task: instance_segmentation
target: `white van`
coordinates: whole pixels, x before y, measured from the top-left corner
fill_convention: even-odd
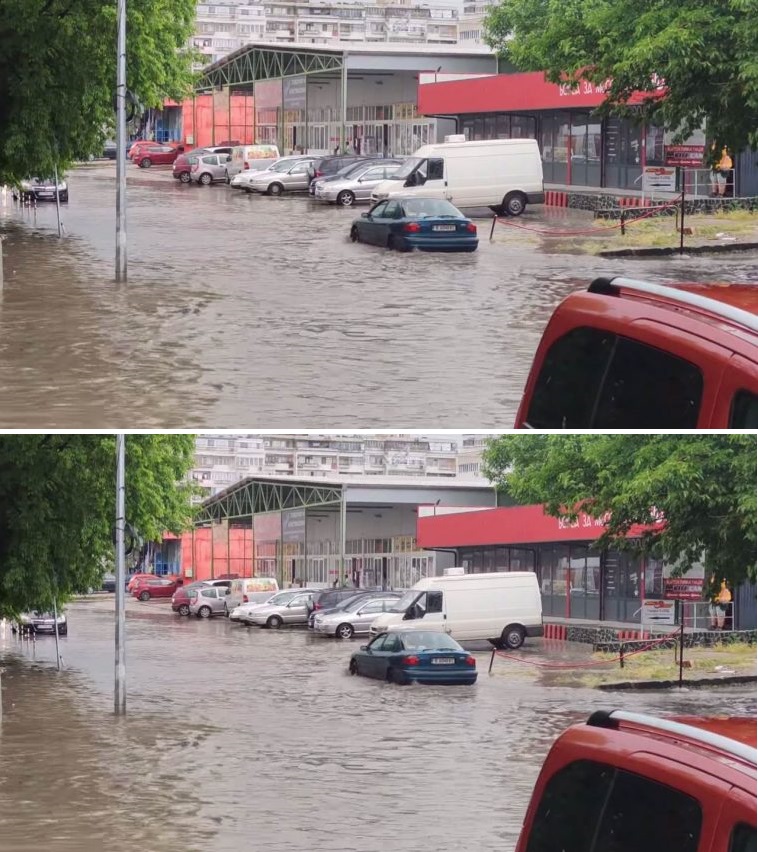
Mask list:
[[[233,580],[227,602],[228,612],[245,603],[263,603],[280,590],[276,578],[264,577],[253,577],[251,578],[242,578]]]
[[[445,198],[458,207],[489,207],[499,214],[520,215],[528,204],[544,203],[544,190],[542,164],[537,141],[533,139],[508,139],[504,140],[448,142],[423,146],[416,151],[393,176],[374,187],[371,197],[374,202],[393,196],[415,196]]]
[[[231,160],[227,167],[228,174],[230,178],[248,169],[262,169],[267,167],[280,157],[278,146],[271,144],[257,144],[253,145],[234,146],[231,153]]]
[[[371,635],[377,635],[392,627],[423,630],[436,629],[447,632],[458,641],[487,640],[497,647],[519,648],[526,637],[543,636],[542,605],[537,578],[535,572],[497,572],[434,577],[421,580],[399,600],[392,610],[377,617],[370,627]]]

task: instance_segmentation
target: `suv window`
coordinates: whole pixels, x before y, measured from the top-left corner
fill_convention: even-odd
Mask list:
[[[527,852],[637,852],[643,849],[647,852],[697,852],[702,818],[701,808],[697,800],[686,794],[648,778],[598,762],[580,760],[570,763],[550,778],[539,803],[527,844]]]
[[[740,391],[734,396],[729,424],[729,428],[737,428],[754,429],[758,428],[758,397],[747,391]]]
[[[547,353],[537,380],[527,419],[532,428],[696,428],[703,387],[702,373],[696,366],[667,352],[604,330],[582,327],[573,330],[555,342]]]

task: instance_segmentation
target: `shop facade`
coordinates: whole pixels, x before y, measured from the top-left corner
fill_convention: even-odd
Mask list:
[[[425,513],[426,506],[419,510],[417,536],[418,546],[432,550],[453,551],[457,564],[472,573],[499,571],[534,571],[537,575],[542,595],[543,613],[547,617],[639,624],[642,602],[647,598],[664,598],[664,578],[670,572],[661,560],[640,556],[624,550],[599,548],[597,541],[603,532],[603,523],[582,513],[574,522],[547,516],[540,505],[465,511],[449,510],[442,515]],[[641,535],[643,529],[631,529],[630,538]]]

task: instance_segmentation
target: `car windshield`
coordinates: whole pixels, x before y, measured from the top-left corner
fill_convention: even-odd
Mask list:
[[[423,162],[423,158],[414,158],[412,157],[407,159],[397,172],[392,175],[392,179],[406,179],[417,166]]]
[[[432,217],[455,218],[461,218],[461,213],[449,202],[443,199],[425,198],[415,198],[403,200],[402,205],[405,212],[406,216],[413,218],[427,218]]]
[[[389,612],[405,612],[411,605],[411,604],[423,593],[417,590],[409,590],[402,596],[392,608]]]
[[[424,631],[407,631],[400,634],[406,650],[422,651],[449,650],[459,651],[463,650],[459,644],[448,634],[440,632]]]

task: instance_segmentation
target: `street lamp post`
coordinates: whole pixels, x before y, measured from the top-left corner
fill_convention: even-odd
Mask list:
[[[116,715],[124,715],[126,711],[126,676],[125,653],[125,436],[121,433],[116,435],[117,463],[116,492],[116,586],[115,593],[116,615],[115,640],[115,680],[114,709]]]
[[[117,176],[116,243],[116,263],[115,278],[117,282],[125,282],[127,275],[126,191],[126,0],[118,0],[117,67],[117,136],[116,140]]]

